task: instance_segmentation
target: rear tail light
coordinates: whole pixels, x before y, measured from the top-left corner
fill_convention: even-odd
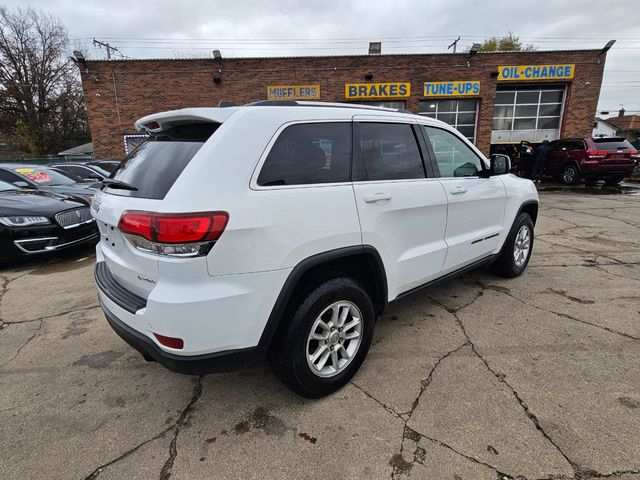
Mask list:
[[[206,255],[222,234],[227,224],[229,216],[227,212],[205,212],[170,214],[139,211],[125,211],[119,220],[118,228],[137,249],[151,253],[179,257],[193,257]]]
[[[610,152],[599,150],[590,150],[586,152],[588,157],[594,159],[601,158],[605,158],[608,154]]]

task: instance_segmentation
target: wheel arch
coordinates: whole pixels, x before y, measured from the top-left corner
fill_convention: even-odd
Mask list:
[[[516,223],[519,216],[523,213],[527,213],[531,218],[535,227],[539,208],[539,202],[536,200],[527,200],[521,204],[513,218],[512,223],[510,227],[509,232],[506,236],[502,245],[497,255],[498,258],[504,251],[508,242],[508,239],[515,233]]]
[[[561,174],[563,172],[566,167],[572,165],[576,167],[580,175],[582,172],[580,165],[578,161],[574,159],[570,159],[568,160],[567,160],[562,163],[562,167],[560,171]]]
[[[537,218],[539,206],[539,201],[532,200],[523,203],[520,207],[513,221],[514,225],[518,216],[522,213],[527,213],[531,216],[534,226],[535,226]]]
[[[380,314],[386,307],[388,300],[388,291],[386,274],[382,260],[378,252],[374,247],[367,245],[359,245],[336,249],[314,255],[303,260],[295,266],[287,278],[271,311],[259,342],[259,346],[269,347],[277,331],[285,326],[284,318],[288,308],[295,304],[297,298],[307,293],[318,282],[340,274],[352,276],[367,289],[372,298],[376,314]]]

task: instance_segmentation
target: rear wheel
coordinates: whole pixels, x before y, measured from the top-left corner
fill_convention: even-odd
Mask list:
[[[311,398],[322,397],[342,387],[353,377],[366,357],[372,338],[375,320],[374,308],[367,291],[351,278],[340,277],[322,283],[301,299],[287,326],[280,331],[270,352],[270,362],[275,373],[285,385],[300,395]]]
[[[579,168],[575,165],[571,164],[566,166],[565,166],[562,172],[561,177],[562,182],[566,185],[574,185],[579,182],[580,176]]]
[[[534,233],[533,222],[529,214],[525,213],[521,213],[516,220],[515,226],[506,241],[499,258],[492,266],[492,270],[499,275],[509,278],[511,278],[521,275],[525,270],[528,264],[533,248]]]

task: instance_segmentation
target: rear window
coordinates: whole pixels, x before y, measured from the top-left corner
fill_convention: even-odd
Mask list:
[[[598,149],[603,150],[619,150],[621,149],[626,150],[626,149],[630,150],[634,148],[626,139],[616,138],[595,138],[593,139]]]
[[[111,194],[141,198],[158,199],[163,199],[187,165],[217,128],[220,124],[192,124],[177,126],[154,135],[135,150],[120,164],[112,174],[110,178],[124,182],[138,189],[134,190],[106,187]]]
[[[80,179],[72,174],[67,174],[50,168],[36,167],[20,167],[15,169],[15,172],[28,179],[40,185],[50,186],[69,185],[76,183]]]

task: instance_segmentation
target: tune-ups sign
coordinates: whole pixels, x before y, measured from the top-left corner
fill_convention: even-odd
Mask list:
[[[575,64],[562,64],[558,65],[532,65],[498,66],[498,80],[503,81],[534,80],[568,80],[574,77]]]
[[[424,82],[424,97],[443,96],[472,96],[479,95],[480,89],[480,81],[451,81],[447,82]]]

